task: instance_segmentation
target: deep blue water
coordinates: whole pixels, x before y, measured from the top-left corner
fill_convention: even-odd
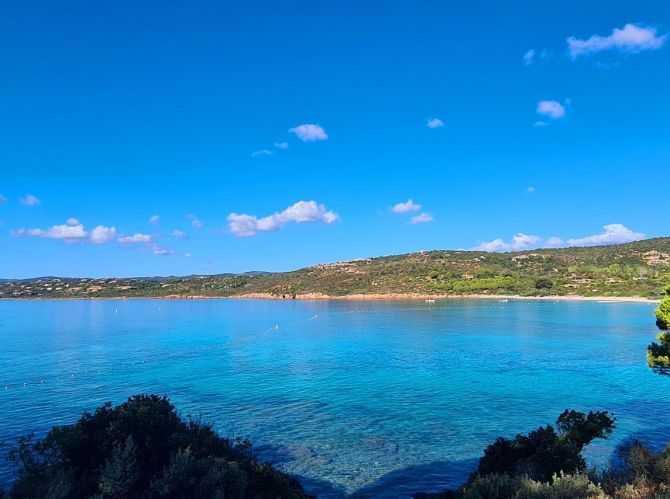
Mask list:
[[[421,302],[330,302],[206,300],[112,300],[108,301],[0,301],[0,440],[9,443],[19,434],[47,431],[52,425],[73,422],[81,413],[109,400],[119,403],[132,394],[150,392],[169,395],[183,414],[191,413],[213,423],[223,434],[251,437],[261,455],[301,478],[309,491],[323,497],[336,497],[358,491],[377,497],[404,497],[419,491],[434,491],[463,482],[486,445],[499,435],[510,436],[553,421],[564,408],[610,410],[619,420],[613,439],[595,444],[587,451],[591,463],[605,463],[614,446],[634,434],[658,446],[670,438],[670,378],[654,375],[645,365],[646,346],[656,335],[652,305],[619,303],[473,300],[452,300],[429,306]],[[0,459],[0,483],[9,484],[14,470]]]

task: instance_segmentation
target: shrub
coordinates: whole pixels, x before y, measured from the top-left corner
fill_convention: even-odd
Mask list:
[[[547,278],[541,278],[535,281],[535,288],[539,290],[540,289],[549,289],[553,288],[554,284],[552,280]]]
[[[550,425],[536,429],[527,435],[518,434],[512,440],[501,437],[486,448],[476,471],[478,475],[497,474],[504,474],[512,476],[526,476],[532,479],[547,482],[555,475],[560,475],[561,472],[570,473],[585,472],[586,464],[581,455],[583,448],[596,438],[606,438],[613,430],[615,419],[606,412],[590,412],[586,415],[580,412],[566,410],[557,419],[556,428]]]
[[[10,454],[10,459],[19,464],[19,477],[10,494],[12,498],[50,497],[55,498],[145,498],[149,497],[194,498],[226,497],[243,498],[306,498],[300,483],[268,465],[256,461],[252,456],[250,443],[245,440],[230,440],[222,438],[208,425],[190,419],[182,420],[168,399],[154,395],[137,395],[114,408],[109,402],[100,407],[92,414],[86,413],[73,425],[54,427],[44,439],[37,441],[31,436],[21,439],[17,447]]]

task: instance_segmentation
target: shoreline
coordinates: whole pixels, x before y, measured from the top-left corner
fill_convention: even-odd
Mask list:
[[[251,299],[284,301],[297,300],[320,301],[381,301],[452,300],[457,299],[508,300],[562,301],[587,301],[620,303],[643,303],[658,304],[660,300],[653,299],[636,296],[629,297],[562,295],[532,296],[510,295],[468,294],[458,295],[436,295],[417,293],[362,294],[355,294],[335,296],[318,293],[297,294],[294,299],[289,295],[285,298],[267,293],[247,293],[242,295],[230,296],[229,299]],[[206,297],[192,297],[197,299]]]
[[[274,295],[270,293],[245,293],[245,294],[227,296],[181,295],[118,297],[44,297],[22,298],[0,298],[0,301],[29,301],[106,300],[237,300],[312,301],[418,301],[433,300],[437,301],[466,299],[485,300],[505,300],[556,301],[590,301],[604,303],[639,303],[656,304],[660,303],[660,299],[653,299],[636,296],[626,297],[604,296],[558,295],[536,296],[475,294],[451,295],[436,295],[419,293],[355,294],[335,296],[321,293],[310,293],[296,294]]]

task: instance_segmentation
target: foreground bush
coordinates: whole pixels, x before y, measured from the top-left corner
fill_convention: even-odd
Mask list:
[[[584,447],[597,438],[607,438],[614,428],[615,419],[606,412],[590,412],[586,414],[579,412],[566,410],[558,417],[555,426],[549,425],[536,429],[527,435],[519,434],[512,439],[500,437],[486,448],[476,471],[477,475],[499,474],[513,476],[524,476],[536,481],[549,482],[554,475],[578,473],[586,472],[586,464],[581,454]]]
[[[53,428],[44,439],[36,441],[31,437],[21,439],[17,448],[10,453],[10,459],[19,464],[19,478],[9,494],[12,498],[223,498],[299,498],[307,497],[298,481],[252,457],[250,443],[245,440],[230,440],[222,438],[208,425],[190,419],[182,420],[166,397],[138,395],[115,407],[108,403],[98,408],[93,414],[85,413],[75,424]]]

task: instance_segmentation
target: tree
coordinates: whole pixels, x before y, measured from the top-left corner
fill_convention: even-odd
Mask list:
[[[10,493],[11,498],[51,497],[56,498],[214,498],[221,497],[244,498],[307,498],[298,481],[266,464],[258,462],[251,453],[251,444],[245,440],[231,440],[220,437],[210,426],[191,419],[182,420],[168,399],[154,395],[138,395],[115,407],[108,402],[91,414],[85,412],[75,424],[53,428],[42,441],[29,437],[21,439],[9,456],[19,467],[19,478]]]
[[[648,366],[662,374],[670,374],[670,334],[668,331],[670,328],[670,284],[664,288],[665,295],[655,313],[657,326],[661,331],[657,337],[658,343],[654,342],[649,345],[647,352]]]
[[[558,417],[555,426],[549,425],[538,428],[526,435],[518,434],[512,439],[500,437],[486,448],[474,476],[481,476],[495,474],[513,476],[525,476],[534,480],[546,482],[551,481],[553,475],[579,473],[586,471],[586,464],[581,454],[583,448],[596,438],[607,438],[614,428],[615,418],[607,412],[590,412],[586,414],[572,410],[566,410]]]

